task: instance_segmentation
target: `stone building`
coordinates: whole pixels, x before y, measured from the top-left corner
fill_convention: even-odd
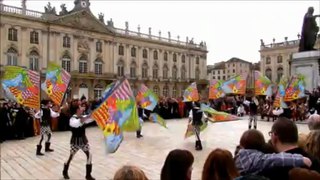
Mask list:
[[[298,52],[300,35],[298,33],[298,39],[289,41],[287,37],[285,37],[285,41],[277,43],[274,41],[276,41],[274,38],[272,43],[266,45],[263,40],[261,40],[260,51],[259,49],[261,61],[260,62],[260,66],[261,72],[274,82],[278,83],[280,79],[283,75],[287,77],[291,76],[290,69],[290,61],[292,58],[292,54]],[[318,40],[316,42],[315,48],[320,49],[320,36],[318,36]]]
[[[100,96],[107,84],[124,76],[129,79],[134,92],[140,83],[144,83],[156,93],[161,96],[179,97],[191,82],[197,81],[199,88],[207,86],[207,70],[207,50],[205,42],[197,44],[187,38],[183,40],[172,38],[169,31],[167,37],[162,37],[160,31],[158,36],[153,35],[150,28],[147,34],[140,32],[140,27],[135,31],[130,30],[127,21],[125,30],[114,27],[112,19],[106,22],[102,13],[96,18],[90,10],[90,0],[75,0],[73,9],[69,11],[61,4],[61,10],[58,14],[55,8],[48,4],[44,13],[28,10],[23,2],[22,8],[5,5],[0,2],[1,34],[1,45],[0,49],[1,69],[3,74],[3,66],[10,65],[22,66],[37,71],[41,71],[43,78],[48,61],[54,61],[72,74],[72,80],[69,90],[68,96],[83,95],[90,99]]]

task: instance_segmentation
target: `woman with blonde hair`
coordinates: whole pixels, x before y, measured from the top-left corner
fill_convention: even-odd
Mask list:
[[[115,174],[113,180],[148,180],[148,179],[143,171],[139,168],[135,166],[124,166],[118,170]]]

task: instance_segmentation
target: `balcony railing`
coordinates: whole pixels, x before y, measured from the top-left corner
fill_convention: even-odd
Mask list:
[[[41,18],[43,17],[43,13],[31,10],[27,10],[22,8],[12,6],[1,4],[0,5],[0,12],[3,13],[7,13],[20,15],[36,18]]]
[[[291,40],[293,41],[288,41],[277,43],[273,43],[265,45],[261,45],[261,49],[275,48],[282,47],[298,46],[300,41],[301,40]]]

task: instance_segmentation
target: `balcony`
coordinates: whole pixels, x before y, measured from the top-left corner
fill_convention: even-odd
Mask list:
[[[43,13],[37,11],[29,10],[12,6],[1,4],[0,5],[0,13],[3,14],[1,13],[14,14],[24,16],[30,17],[34,18],[43,19]]]

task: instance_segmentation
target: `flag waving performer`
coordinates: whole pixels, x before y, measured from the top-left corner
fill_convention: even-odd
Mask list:
[[[90,152],[90,148],[88,140],[86,136],[85,129],[87,124],[93,121],[94,120],[88,117],[90,116],[83,116],[83,111],[84,113],[85,108],[79,105],[76,107],[76,111],[75,113],[71,118],[69,123],[70,125],[72,134],[70,142],[70,153],[69,157],[67,161],[64,165],[63,173],[63,177],[66,179],[70,179],[68,173],[69,166],[71,161],[76,153],[80,149],[85,153],[87,158],[86,171],[86,179],[89,180],[94,180],[96,179],[91,176],[92,166],[92,156]]]

